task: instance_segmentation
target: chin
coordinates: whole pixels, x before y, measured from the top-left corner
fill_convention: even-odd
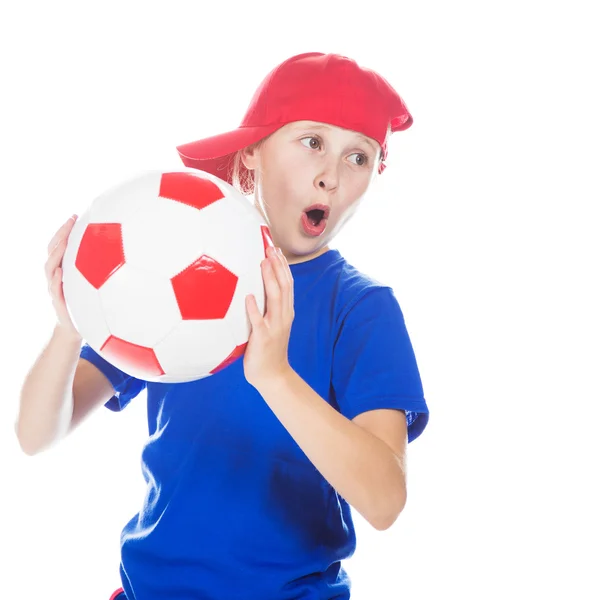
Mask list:
[[[287,246],[283,248],[284,253],[289,264],[293,264],[295,262],[302,262],[310,259],[322,253],[328,244],[328,240],[324,240],[317,244],[313,243],[303,248],[298,247],[298,245],[292,246]]]
[[[310,237],[304,234],[302,229],[282,231],[282,235],[272,227],[271,232],[273,242],[276,246],[281,248],[289,263],[304,261],[321,252],[331,241],[333,237],[328,229],[319,237]],[[330,222],[329,226],[335,225]],[[286,240],[285,244],[282,239]]]

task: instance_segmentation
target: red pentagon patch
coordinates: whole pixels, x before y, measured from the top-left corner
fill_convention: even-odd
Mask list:
[[[203,255],[197,260],[180,273],[171,279],[172,284],[181,315],[183,320],[221,319],[225,317],[231,304],[238,280],[237,276],[232,273],[215,260],[209,256]]]
[[[151,348],[140,346],[111,335],[104,343],[100,350],[104,352],[108,360],[114,359],[126,371],[128,366],[147,374],[150,376],[157,376],[165,374],[154,352]]]
[[[210,372],[211,375],[214,374],[228,366],[244,354],[248,343],[247,342],[243,344],[236,347],[229,356]]]
[[[220,199],[224,198],[223,193],[216,184],[209,180],[194,175],[189,173],[175,172],[163,173],[161,177],[159,196],[165,198],[180,202],[198,209],[202,209]]]
[[[120,223],[92,223],[87,226],[79,246],[75,263],[76,267],[92,286],[98,289],[125,263],[121,225]]]
[[[265,225],[261,225],[261,230],[263,241],[263,245],[265,254],[265,258],[267,255],[267,246],[275,247],[269,228]]]

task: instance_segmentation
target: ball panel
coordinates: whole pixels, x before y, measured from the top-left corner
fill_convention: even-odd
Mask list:
[[[104,308],[101,301],[100,292],[89,283],[78,270],[71,266],[65,265],[63,276],[63,289],[68,310],[74,325],[81,336],[89,345],[97,351],[110,334],[104,315]]]
[[[252,222],[259,226],[267,225],[261,213],[255,206],[253,196],[246,196],[230,184],[214,175],[201,170],[184,167],[183,170],[186,172],[190,172],[195,176],[203,179],[207,179],[211,181],[221,189],[223,196],[232,200],[242,208],[242,212],[248,215]]]
[[[231,364],[244,355],[247,346],[247,342],[243,344],[238,346],[237,346],[225,360],[212,370],[211,369],[211,374],[214,374],[222,370]]]
[[[166,374],[150,379],[146,380],[158,383],[184,383],[202,379],[205,377],[198,377],[194,374],[190,375],[173,375]]]
[[[221,319],[228,313],[236,287],[238,278],[215,260],[209,256],[204,255],[172,279],[172,285],[181,315],[184,320],[213,319]]]
[[[245,214],[240,212],[238,204],[230,198],[225,198],[224,200],[208,207],[201,213],[203,217],[202,228],[199,234],[204,241],[203,248],[204,253],[215,258],[228,270],[235,274],[243,273],[248,270],[248,265],[259,264],[265,256],[263,243],[260,236],[260,230]]]
[[[151,199],[137,212],[123,221],[123,235],[125,255],[128,264],[141,270],[155,273],[168,279],[181,272],[201,256],[203,249],[202,245],[205,236],[201,233],[205,228],[200,212],[184,204],[167,199],[157,197]]]
[[[252,222],[258,226],[267,224],[259,211],[254,205],[254,199],[240,194],[234,188],[233,191],[229,194],[238,204],[247,215]]]
[[[152,348],[140,346],[126,341],[111,335],[100,348],[100,352],[108,362],[117,363],[123,371],[137,378],[148,381],[165,374],[164,371],[157,358]]]
[[[230,355],[237,345],[227,327],[224,327],[221,319],[201,321],[182,321],[163,339],[154,346],[154,350],[168,377],[182,378],[188,380],[199,379],[206,376]]]
[[[90,208],[90,222],[122,223],[129,218],[150,200],[156,198],[159,191],[162,172],[158,171],[147,171],[123,182],[109,189],[94,200]]]
[[[254,196],[246,196],[239,192],[235,187],[220,179],[214,178],[225,196],[235,202],[239,209],[241,207],[242,212],[248,216],[251,222],[259,226],[262,225],[267,225],[261,213],[254,205]]]
[[[105,318],[112,335],[140,346],[153,347],[170,332],[181,319],[173,289],[168,279],[161,278],[153,274],[132,267],[126,263],[124,267],[118,270],[99,291],[104,309]]]
[[[220,188],[211,181],[205,178],[196,177],[191,174],[183,172],[169,172],[162,175],[159,194],[162,198],[170,199],[187,205],[200,211],[207,206],[221,199],[224,195]]]
[[[258,265],[239,277],[239,281],[228,312],[224,320],[227,328],[231,333],[236,345],[240,345],[247,341],[249,337],[251,329],[251,325],[247,313],[245,297],[249,294],[254,294],[260,311],[264,316],[265,300],[265,291],[260,266]]]
[[[235,193],[240,193],[239,191],[231,186],[220,178],[212,174],[202,170],[184,166],[180,166],[179,171],[184,173],[189,174],[200,179],[207,180],[212,182],[223,192],[223,196],[227,196],[230,189],[233,189]]]
[[[78,251],[78,249],[88,224],[90,221],[91,211],[88,209],[75,221],[67,242],[67,246],[64,253],[62,263],[63,272],[66,272],[71,269],[75,269],[75,261]]]
[[[98,289],[124,264],[125,260],[120,223],[89,223],[81,240],[75,261],[75,266],[88,281],[93,286]]]

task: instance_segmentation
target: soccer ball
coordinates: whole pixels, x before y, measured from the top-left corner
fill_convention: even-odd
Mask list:
[[[109,362],[131,376],[151,382],[185,382],[205,378],[221,370],[243,355],[251,330],[244,298],[253,293],[262,314],[265,308],[265,293],[260,264],[273,242],[268,228],[261,215],[248,199],[229,184],[203,171],[191,170],[172,172],[150,171],[137,176],[107,191],[95,199],[73,227],[63,259],[63,288],[68,311],[78,332],[93,349]]]

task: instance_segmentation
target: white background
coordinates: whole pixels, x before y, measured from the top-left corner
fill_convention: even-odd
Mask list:
[[[0,11],[2,272],[0,366],[4,387],[0,409],[0,506],[1,598],[22,599],[106,600],[118,585],[119,537],[122,526],[137,511],[144,490],[139,457],[146,435],[145,406],[141,396],[120,415],[101,408],[76,432],[53,449],[33,458],[21,453],[13,431],[22,380],[51,333],[54,319],[43,272],[47,244],[57,227],[73,213],[81,214],[94,197],[139,169],[180,167],[175,145],[236,128],[257,85],[272,67],[293,54],[309,51],[338,52],[380,72],[400,91],[415,119],[413,128],[392,137],[388,167],[369,199],[334,244],[356,267],[393,286],[404,311],[432,417],[424,434],[409,446],[408,505],[392,529],[378,533],[355,513],[359,549],[346,566],[353,580],[353,600],[458,598],[462,599],[600,598],[598,490],[599,354],[599,158],[598,25],[591,2],[325,2],[116,2],[14,2]]]

